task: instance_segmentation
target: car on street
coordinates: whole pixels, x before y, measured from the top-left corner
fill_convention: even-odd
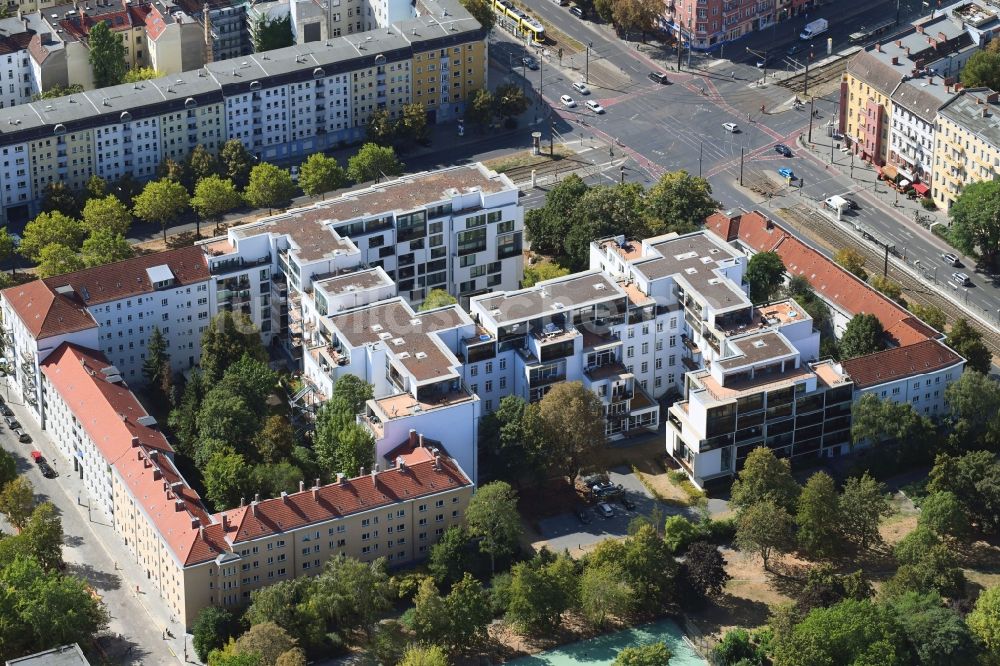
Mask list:
[[[953,253],[945,253],[940,256],[947,264],[953,267],[961,267],[962,265],[957,255]]]
[[[787,49],[786,54],[790,56],[798,53],[802,50],[803,46],[799,44],[795,44]]]
[[[45,461],[41,460],[38,464],[40,470],[43,476],[48,479],[53,479],[58,477],[58,473]]]
[[[662,72],[656,71],[651,71],[646,77],[655,83],[663,84],[667,84],[669,80],[666,74]]]
[[[569,12],[573,15],[581,19],[585,18],[584,10],[580,7],[575,5],[570,7]]]
[[[32,440],[29,434],[20,429],[13,429],[13,434],[17,437],[19,442],[24,443],[30,443]]]
[[[855,200],[848,198],[844,197],[848,204],[849,209],[854,210],[858,210],[859,206]]]
[[[722,127],[729,133],[737,133],[740,131],[739,127],[736,123],[730,122],[726,122],[728,123],[723,123]]]
[[[13,416],[13,412],[10,407],[5,404],[0,404],[0,412],[3,416],[8,417]]]
[[[589,87],[582,81],[578,81],[573,83],[572,82],[572,87],[576,90],[582,95],[589,95],[590,91]]]
[[[539,64],[534,58],[530,56],[522,57],[522,64],[530,70],[534,71],[539,69]]]
[[[786,167],[782,167],[776,170],[783,178],[790,180],[795,180],[794,172],[790,168]]]
[[[592,111],[596,114],[603,114],[605,111],[604,107],[600,105],[597,101],[593,100],[589,100],[585,102],[586,107]]]
[[[972,286],[972,282],[968,275],[964,273],[959,272],[955,272],[951,274],[953,281],[960,285],[965,287]]]
[[[561,103],[568,108],[575,108],[576,104],[575,100],[571,96],[563,94],[560,98]]]
[[[774,148],[776,152],[786,157],[791,157],[792,153],[791,149],[785,144],[776,144]]]
[[[577,517],[581,524],[590,524],[591,520],[590,516],[587,511],[582,508],[579,508],[574,511]]]
[[[603,518],[610,518],[614,516],[614,511],[612,507],[608,503],[602,502],[597,505],[597,509]]]
[[[19,423],[13,416],[5,416],[4,419],[9,428],[14,429],[21,427]]]
[[[636,504],[628,498],[623,496],[620,500],[625,509],[629,511],[634,511],[636,508]]]

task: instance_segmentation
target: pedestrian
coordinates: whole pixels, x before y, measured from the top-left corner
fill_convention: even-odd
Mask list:
[[[735,71],[732,71],[731,73],[731,77],[735,82]]]

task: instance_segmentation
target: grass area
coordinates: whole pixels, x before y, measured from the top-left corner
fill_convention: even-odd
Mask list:
[[[668,473],[668,479],[679,486],[688,496],[691,500],[691,504],[699,504],[707,499],[706,494],[692,483],[683,471],[675,470]]]
[[[500,157],[484,162],[485,166],[501,174],[516,169],[534,167],[560,160],[572,154],[568,149],[556,145],[553,156],[544,151],[537,155],[532,154],[532,150],[528,150]]]

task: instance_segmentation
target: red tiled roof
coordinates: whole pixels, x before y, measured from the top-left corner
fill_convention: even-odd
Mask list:
[[[175,285],[182,286],[209,279],[209,271],[203,250],[196,245],[137,257],[44,279],[45,283],[54,289],[69,284],[87,305],[92,305],[153,292],[154,288],[147,274],[147,269],[162,265],[168,266],[175,279]]]
[[[888,336],[896,345],[903,346],[933,338],[939,338],[941,334],[915,318],[906,310],[792,235],[757,211],[729,217],[718,212],[705,221],[709,230],[727,241],[738,240],[757,251],[775,251],[781,258],[789,275],[800,275],[808,279],[814,290],[852,316],[863,313],[874,314],[880,321]]]
[[[93,27],[102,22],[106,23],[112,32],[116,32],[128,30],[144,24],[146,15],[151,11],[150,5],[128,6],[119,10],[98,14],[78,16],[58,21],[59,26],[68,34],[78,39],[86,39]]]
[[[450,459],[442,457],[437,469],[433,459],[356,478],[311,489],[224,512],[229,522],[228,541],[235,543],[285,531],[403,501],[471,485],[469,480]]]
[[[842,366],[858,388],[864,388],[893,381],[913,375],[938,371],[961,363],[964,359],[937,340],[925,340],[907,345],[907,346],[889,349],[869,355],[843,361]]]
[[[97,323],[89,313],[84,304],[75,294],[60,294],[40,279],[26,284],[10,287],[2,291],[2,297],[9,302],[15,312],[36,339],[41,339],[96,327]]]

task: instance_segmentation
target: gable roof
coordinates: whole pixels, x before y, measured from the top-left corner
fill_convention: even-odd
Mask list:
[[[32,282],[7,288],[0,293],[31,333],[35,339],[42,339],[96,327],[97,323],[75,293],[59,293],[40,279]]]
[[[858,388],[862,389],[916,375],[938,371],[962,363],[964,359],[937,340],[926,340],[905,346],[884,350],[876,353],[843,361],[842,366]]]

